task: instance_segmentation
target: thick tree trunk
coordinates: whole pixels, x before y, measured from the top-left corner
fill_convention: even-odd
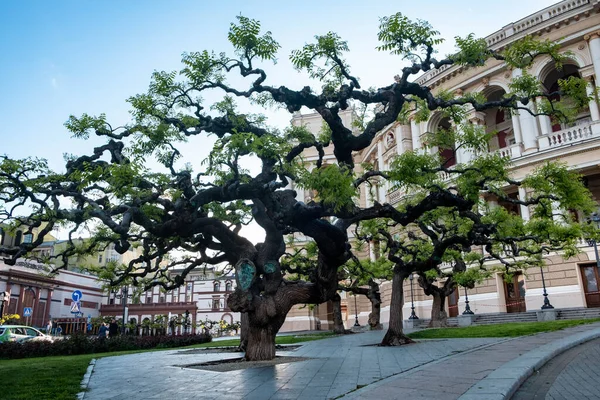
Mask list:
[[[380,322],[381,306],[381,299],[379,287],[379,284],[373,281],[369,282],[369,293],[368,297],[371,303],[371,307],[372,309],[368,319],[368,323],[371,330],[380,330],[384,328]]]
[[[345,334],[346,332],[343,322],[341,308],[341,299],[339,295],[340,294],[336,294],[332,300],[333,308],[333,332],[337,334]]]
[[[248,314],[244,312],[243,311],[240,315],[240,320],[241,324],[240,329],[240,342],[239,351],[241,352],[245,352],[247,348],[248,344],[248,333],[249,325]]]
[[[447,320],[448,316],[445,310],[445,304],[446,298],[445,294],[440,291],[436,290],[431,293],[433,297],[433,301],[431,313],[431,319],[428,327],[435,327],[433,328],[442,327],[448,327]]]
[[[248,344],[246,348],[246,353],[245,357],[247,361],[261,361],[272,360],[275,356],[275,338],[279,329],[285,320],[285,316],[272,319],[268,325],[262,325],[254,319],[252,314],[248,314]]]
[[[405,275],[395,272],[393,276],[392,285],[392,292],[390,308],[390,316],[389,327],[380,345],[383,346],[397,346],[412,343],[412,340],[403,334],[403,315],[402,310],[404,302],[403,283]]]

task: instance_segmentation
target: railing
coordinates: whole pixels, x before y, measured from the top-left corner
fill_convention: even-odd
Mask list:
[[[497,153],[503,157],[507,157],[511,159],[519,157],[522,155],[521,150],[521,145],[519,144],[515,144],[513,145],[495,150],[493,153]]]
[[[594,135],[593,134],[590,124],[579,125],[545,135],[538,138],[538,144],[540,149],[557,147],[569,144],[590,138]]]
[[[397,189],[387,193],[387,202],[392,205],[393,205],[399,202],[404,195],[404,193]]]
[[[126,304],[130,311],[138,311],[160,309],[173,309],[180,310],[186,308],[193,309],[197,308],[196,302],[167,302],[163,303],[155,303],[147,304],[149,303]],[[106,313],[113,312],[122,313],[123,308],[123,304],[102,304],[100,307],[100,311]]]
[[[489,47],[494,48],[501,47],[504,41],[514,35],[521,33],[541,24],[546,21],[553,19],[561,20],[565,18],[571,18],[567,15],[562,17],[560,16],[571,11],[577,9],[587,6],[589,8],[590,0],[573,0],[569,1],[565,1],[543,9],[514,23],[510,24],[484,38]],[[441,68],[429,71],[417,79],[416,83],[422,85],[434,78],[438,75],[450,69],[456,70],[459,67],[446,65]],[[554,21],[557,23],[560,21]]]

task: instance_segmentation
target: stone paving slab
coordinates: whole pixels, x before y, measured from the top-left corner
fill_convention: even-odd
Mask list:
[[[436,362],[426,364],[413,370],[383,380],[349,394],[344,399],[364,398],[389,400],[415,398],[477,400],[497,400],[510,398],[514,391],[531,373],[536,365],[545,363],[548,359],[572,346],[595,337],[600,337],[600,324],[596,323],[558,331],[500,341],[481,348],[477,348]],[[414,388],[426,388],[424,390]]]
[[[384,331],[377,331],[337,337],[308,342],[295,351],[277,351],[278,355],[286,355],[311,358],[305,361],[227,372],[218,372],[178,367],[202,362],[240,357],[240,353],[185,354],[181,349],[102,358],[97,360],[85,396],[85,400],[170,398],[181,399],[257,399],[303,399],[318,400],[333,399],[390,376],[411,370],[451,356],[492,344],[498,343],[500,339],[491,338],[467,339],[423,340],[415,344],[393,348],[372,346],[382,339]]]

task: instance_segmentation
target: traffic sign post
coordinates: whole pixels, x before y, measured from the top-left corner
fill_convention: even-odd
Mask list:
[[[23,316],[27,318],[26,324],[29,325],[30,319],[32,315],[33,311],[32,307],[24,307],[23,314]]]
[[[74,290],[72,293],[72,300],[75,302],[80,302],[80,301],[82,298],[82,292],[79,290]]]
[[[80,309],[80,303],[77,301],[72,301],[71,306],[70,312],[73,314],[78,314],[81,312]]]

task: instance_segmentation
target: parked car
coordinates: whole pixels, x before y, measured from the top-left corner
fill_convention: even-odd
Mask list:
[[[0,325],[0,343],[11,341],[21,342],[26,341],[32,340],[53,341],[54,337],[47,335],[36,329],[28,326],[10,325]]]

